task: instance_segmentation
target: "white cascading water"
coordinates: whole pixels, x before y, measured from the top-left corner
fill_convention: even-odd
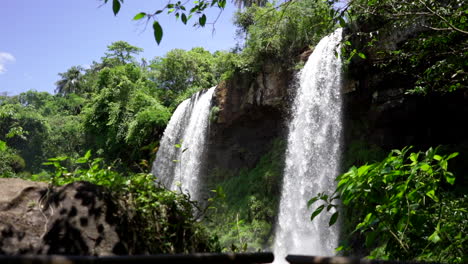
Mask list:
[[[334,33],[322,39],[318,44],[300,73],[298,90],[294,100],[292,111],[293,115],[289,125],[289,131],[284,174],[277,226],[276,225],[274,250],[276,263],[285,263],[285,256],[289,254],[302,255],[328,256],[335,255],[334,250],[338,245],[338,229],[337,224],[329,228],[328,223],[331,214],[320,215],[311,222],[310,217],[314,208],[307,208],[307,201],[318,193],[324,192],[333,193],[335,185],[335,178],[339,172],[341,152],[342,130],[342,101],[341,97],[342,67],[339,55],[342,36],[342,29],[337,29]]]
[[[189,193],[192,200],[199,200],[199,180],[206,137],[208,132],[209,120],[209,116],[211,101],[215,87],[213,87],[207,90],[201,91],[195,94],[190,98],[182,102],[177,108],[173,114],[165,130],[154,162],[152,168],[152,173],[168,188],[175,190],[179,189],[179,184],[183,191]],[[182,147],[175,147],[179,144]]]

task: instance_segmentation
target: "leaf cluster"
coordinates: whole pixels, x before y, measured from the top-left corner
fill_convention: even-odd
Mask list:
[[[333,30],[336,25],[334,21],[335,11],[327,1],[317,0],[303,0],[286,2],[278,6],[274,3],[267,3],[264,8],[254,5],[236,14],[234,22],[239,28],[238,33],[240,37],[245,33],[245,41],[243,50],[241,55],[244,59],[246,66],[255,70],[267,63],[275,62],[279,62],[288,68],[292,66],[296,61],[299,54],[315,44],[324,36]]]
[[[468,33],[467,6],[465,2],[455,0],[445,1],[423,0],[407,0],[403,1],[389,0],[376,1],[372,0],[358,0],[350,2],[347,15],[350,26],[355,34],[360,35],[368,43],[361,48],[368,56],[372,65],[386,72],[401,76],[410,81],[414,86],[406,92],[412,94],[445,93],[467,88],[468,78],[468,56]]]
[[[385,259],[439,261],[454,263],[461,263],[466,261],[467,253],[465,233],[468,227],[467,195],[457,195],[451,191],[451,186],[455,184],[455,177],[448,169],[448,161],[459,154],[438,155],[438,148],[431,148],[424,152],[410,152],[408,147],[401,150],[394,150],[382,161],[351,168],[337,178],[338,183],[334,196],[331,200],[327,200],[329,196],[321,193],[308,202],[312,203],[320,199],[326,202],[314,211],[313,216],[319,214],[325,206],[337,208],[338,204],[331,204],[332,200],[339,197],[344,209],[342,211],[348,219],[348,224],[351,228],[351,237],[364,237],[366,247],[372,251],[371,256]],[[330,221],[330,225],[335,222],[335,213]]]
[[[163,28],[158,20],[158,16],[163,13],[170,15],[174,15],[177,20],[180,18],[182,23],[186,24],[194,17],[198,18],[193,24],[193,26],[197,26],[204,27],[207,23],[207,17],[204,10],[211,8],[218,8],[220,13],[222,12],[226,5],[227,0],[199,0],[193,2],[193,5],[188,5],[188,2],[174,1],[169,1],[166,5],[162,5],[159,9],[153,12],[140,12],[134,16],[133,20],[140,20],[146,18],[147,22],[153,21],[152,25],[154,37],[157,44],[160,44],[163,36]],[[112,0],[112,8],[114,15],[118,15],[124,0]],[[109,0],[103,0],[105,5]]]
[[[280,193],[280,184],[283,168],[283,156],[285,145],[281,140],[275,140],[272,144],[269,152],[262,156],[254,168],[250,169],[243,169],[234,175],[230,171],[214,170],[210,177],[213,188],[212,192],[212,196],[209,200],[209,206],[205,222],[211,232],[219,236],[220,243],[225,251],[239,252],[240,251],[256,251],[271,245],[272,241],[273,223],[275,222]]]

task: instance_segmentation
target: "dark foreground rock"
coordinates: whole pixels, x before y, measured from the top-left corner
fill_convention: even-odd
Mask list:
[[[128,219],[122,211],[116,201],[102,188],[86,182],[77,182],[61,187],[50,188],[47,184],[39,182],[31,182],[18,179],[0,179],[0,254],[10,255],[25,254],[57,254],[80,255],[93,255],[97,256],[127,254],[132,253],[132,246],[126,243],[132,231],[128,229]]]

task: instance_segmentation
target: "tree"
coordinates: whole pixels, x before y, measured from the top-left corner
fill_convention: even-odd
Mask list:
[[[213,73],[213,56],[210,52],[198,47],[188,51],[177,49],[170,50],[164,57],[158,57],[151,61],[150,67],[155,75],[155,80],[158,84],[159,88],[165,89],[169,89],[176,92],[181,92],[192,87],[203,88],[209,88],[215,84],[215,77]]]
[[[119,65],[136,62],[133,55],[137,55],[144,50],[143,49],[135,46],[133,46],[128,43],[124,41],[116,41],[107,47],[107,51],[102,59],[104,64],[113,65]]]
[[[161,136],[170,117],[170,112],[166,107],[162,106],[154,95],[155,91],[151,83],[146,77],[139,66],[132,64],[127,64],[110,68],[105,68],[99,72],[98,91],[83,110],[83,127],[90,147],[111,162],[118,159],[123,162],[122,167],[128,167],[137,163],[142,159],[148,159],[150,153],[141,150]]]
[[[61,78],[61,79],[55,83],[56,87],[55,92],[61,95],[66,95],[71,93],[75,93],[78,94],[83,92],[82,81],[83,76],[82,72],[84,69],[80,66],[73,66],[65,72],[63,73],[58,73]]]
[[[450,0],[446,1],[426,0],[410,1],[384,0],[378,1],[354,0],[344,9],[354,36],[359,36],[359,42],[368,43],[363,48],[363,52],[374,56],[366,56],[370,64],[386,72],[393,72],[397,75],[404,75],[404,78],[414,83],[414,88],[407,91],[407,93],[420,94],[427,94],[432,92],[443,93],[467,88],[468,78],[467,66],[468,56],[468,25],[466,1]],[[403,38],[394,38],[385,42],[384,37],[395,33],[408,36]],[[388,48],[377,50],[382,47]]]
[[[255,5],[246,9],[242,12],[236,13],[234,22],[239,28],[238,32],[246,34],[245,46],[241,54],[250,70],[256,71],[261,67],[268,63],[275,62],[281,62],[283,66],[290,67],[295,62],[297,55],[318,42],[322,37],[331,32],[336,25],[333,15],[335,11],[329,3],[323,1],[311,0],[302,0],[286,2],[278,7],[273,4],[268,3],[265,7],[261,8]]]
[[[0,106],[0,140],[1,140],[7,143],[8,147],[17,151],[25,160],[27,169],[31,171],[39,169],[43,160],[45,160],[45,154],[44,147],[47,141],[49,134],[49,127],[42,116],[32,107],[25,107],[19,104],[8,104]]]

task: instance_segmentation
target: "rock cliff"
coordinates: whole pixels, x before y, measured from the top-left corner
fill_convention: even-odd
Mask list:
[[[265,66],[261,72],[255,75],[243,73],[238,73],[230,79],[219,84],[215,92],[210,128],[208,157],[210,170],[216,167],[232,171],[236,171],[242,168],[250,168],[256,164],[261,156],[269,150],[270,144],[275,138],[284,137],[285,127],[284,119],[288,117],[289,101],[292,90],[293,72],[283,70],[280,66],[271,63]]]

